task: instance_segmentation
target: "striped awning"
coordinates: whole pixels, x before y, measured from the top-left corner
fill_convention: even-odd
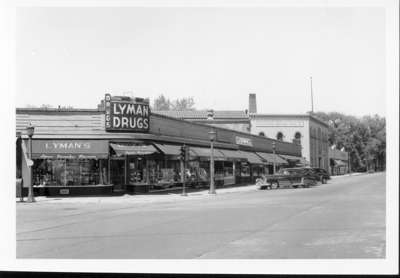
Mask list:
[[[189,147],[191,156],[196,156],[203,159],[209,160],[211,156],[211,149],[209,148],[193,147]],[[225,156],[217,149],[214,148],[214,150],[213,154],[214,160],[225,160]]]
[[[289,155],[282,155],[280,154],[279,156],[288,161],[290,161],[294,162],[299,165],[303,165],[305,166],[310,164],[307,160],[302,157],[293,156]]]
[[[228,161],[229,160],[247,160],[247,159],[246,155],[241,152],[237,150],[230,150],[222,149],[218,149],[218,151],[222,153]]]
[[[259,156],[252,152],[240,151],[238,151],[244,155],[250,164],[264,164],[264,163]]]
[[[160,144],[153,144],[158,148],[166,155],[173,155],[175,156],[180,155],[180,151],[182,146],[178,145]]]
[[[287,165],[288,163],[288,162],[277,155],[275,154],[270,153],[256,152],[257,155],[262,156],[260,157],[268,163],[268,164],[272,164],[274,163],[278,164]]]
[[[126,155],[147,155],[152,154],[159,151],[152,145],[127,145],[111,143],[110,145],[116,153],[117,156]]]

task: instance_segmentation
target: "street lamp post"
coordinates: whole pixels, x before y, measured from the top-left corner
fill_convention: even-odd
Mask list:
[[[20,202],[22,202],[24,201],[23,196],[23,191],[22,174],[18,171],[22,171],[22,169],[18,170],[20,166],[21,165],[17,164],[17,178],[20,179],[19,187],[18,189],[20,193]],[[20,152],[18,150],[20,149],[21,143],[21,133],[19,130],[17,133],[17,142],[16,140],[17,146],[17,155],[21,156]]]
[[[30,202],[35,202],[35,200],[33,190],[33,170],[32,165],[29,166],[30,174],[30,182],[29,186],[28,197],[27,201]],[[29,137],[29,159],[32,160],[32,137],[34,133],[34,126],[30,123],[28,127],[26,128],[28,137]]]
[[[212,130],[208,133],[209,135],[211,152],[210,163],[210,187],[209,194],[216,194],[214,180],[214,141],[216,138],[216,132],[213,130]]]
[[[276,172],[276,166],[275,159],[276,147],[276,143],[274,140],[272,143],[273,157],[274,157],[273,162],[273,174],[277,173]]]

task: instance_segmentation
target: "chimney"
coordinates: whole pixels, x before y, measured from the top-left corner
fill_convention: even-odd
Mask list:
[[[256,95],[257,94],[249,94],[249,114],[256,113],[257,113]]]
[[[207,111],[207,120],[214,120],[214,110],[210,109],[208,110]]]

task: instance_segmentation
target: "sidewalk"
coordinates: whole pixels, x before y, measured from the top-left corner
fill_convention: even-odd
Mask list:
[[[159,195],[155,194],[151,194],[131,195],[127,194],[120,196],[100,196],[92,197],[88,196],[76,197],[49,197],[41,196],[35,197],[36,204],[66,203],[95,204],[99,204],[101,203],[106,204],[121,203],[129,204],[142,203],[171,202],[181,201],[205,198],[211,198],[223,194],[239,192],[256,191],[258,187],[255,185],[247,185],[243,186],[239,186],[227,188],[216,189],[217,195],[212,195],[208,193],[208,189],[195,192],[187,193],[187,196],[181,196],[181,192],[177,193],[171,193]],[[20,203],[18,198],[16,203]]]
[[[211,198],[223,194],[242,192],[257,191],[258,187],[255,185],[247,185],[216,189],[216,196],[208,193],[208,189],[187,193],[187,196],[181,196],[181,191],[178,192],[158,194],[145,194],[131,195],[127,194],[120,196],[99,196],[91,197],[93,196],[71,197],[51,197],[39,196],[35,198],[37,204],[63,203],[90,204],[111,204],[115,203],[124,204],[132,204],[166,202],[171,202],[191,200],[205,198]],[[362,175],[367,173],[353,173],[337,176],[331,176],[332,181],[338,178]],[[18,197],[16,203],[20,203]]]
[[[345,177],[355,176],[364,174],[368,174],[367,173],[363,173],[356,172],[348,174],[340,175],[331,176],[331,179],[333,179]]]

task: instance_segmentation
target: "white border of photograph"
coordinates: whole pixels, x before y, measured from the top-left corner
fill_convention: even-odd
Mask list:
[[[163,273],[241,273],[256,274],[260,273],[279,274],[301,274],[305,273],[332,274],[394,274],[398,272],[398,216],[399,188],[398,179],[399,112],[398,108],[399,102],[399,36],[398,0],[376,1],[324,1],[319,1],[8,1],[2,2],[0,13],[1,51],[0,61],[1,73],[0,90],[3,101],[1,112],[3,136],[1,138],[1,152],[2,156],[1,169],[0,217],[1,227],[0,231],[0,270],[6,271],[108,272]],[[285,7],[302,6],[306,7],[319,6],[329,7],[378,6],[386,7],[386,45],[387,87],[386,95],[387,105],[386,109],[387,125],[387,194],[386,259],[344,260],[70,260],[16,259],[16,226],[15,181],[15,35],[15,14],[17,6],[211,6],[224,6],[228,7],[255,6],[265,7],[278,6]]]

